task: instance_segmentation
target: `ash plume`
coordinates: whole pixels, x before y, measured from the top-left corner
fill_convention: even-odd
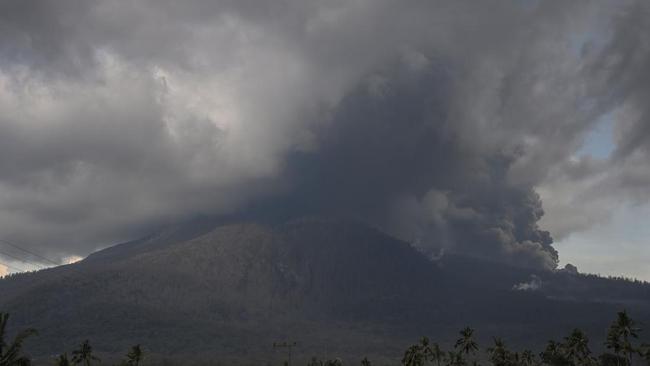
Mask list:
[[[260,1],[119,1],[31,0],[0,3],[0,235],[50,257],[82,256],[113,243],[138,237],[193,215],[240,215],[288,218],[307,215],[339,216],[362,220],[415,245],[426,253],[457,252],[535,268],[556,268],[558,258],[549,231],[559,238],[605,221],[609,206],[621,200],[649,203],[647,103],[650,88],[646,68],[649,57],[648,4],[643,1],[601,1],[546,2],[532,1],[352,1],[348,2]],[[615,117],[615,148],[610,157],[599,159],[578,154],[586,137],[602,118]]]

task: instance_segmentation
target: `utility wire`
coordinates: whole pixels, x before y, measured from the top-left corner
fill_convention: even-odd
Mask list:
[[[0,265],[2,265],[6,267],[15,271],[21,272],[25,272],[28,270],[18,268],[8,264],[9,263],[1,262],[0,260]]]
[[[34,261],[28,261],[8,253],[1,251],[0,250],[0,255],[2,255],[19,261],[33,266],[39,266],[41,269],[46,268],[46,267],[41,264]]]
[[[45,257],[33,252],[23,248],[19,245],[11,242],[4,239],[0,239],[0,242],[31,255],[45,261],[57,266],[61,265],[61,263],[57,262]]]
[[[2,243],[11,247],[19,250],[32,256],[40,259],[51,264],[56,267],[60,266],[65,265],[65,263],[61,263],[50,259],[46,257],[24,248],[20,245],[5,239],[0,239],[0,243]],[[82,272],[74,268],[70,267],[69,266],[69,270],[78,274],[82,274]],[[41,264],[37,264],[42,267],[39,269],[46,269],[51,268]],[[28,263],[23,260],[19,259],[20,261]],[[22,273],[28,270],[21,270]],[[10,267],[16,270],[16,267]],[[10,257],[17,258],[12,256]]]

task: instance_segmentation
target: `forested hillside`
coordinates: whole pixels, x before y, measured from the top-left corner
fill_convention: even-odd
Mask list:
[[[302,352],[318,354],[325,352],[346,355],[365,353],[392,357],[416,337],[425,334],[450,343],[459,328],[469,324],[482,330],[477,339],[484,344],[494,336],[507,335],[513,347],[536,347],[577,327],[596,335],[608,326],[612,314],[627,308],[641,321],[650,323],[650,285],[583,275],[570,271],[536,271],[451,254],[432,261],[408,245],[367,226],[347,221],[305,219],[278,225],[244,223],[223,225],[194,231],[182,226],[96,254],[76,264],[0,279],[0,309],[12,313],[11,329],[36,328],[40,333],[29,344],[35,355],[48,355],[91,338],[98,352],[118,353],[134,344],[145,343],[152,353],[162,355],[201,354],[251,358],[266,357],[274,340],[300,340]]]

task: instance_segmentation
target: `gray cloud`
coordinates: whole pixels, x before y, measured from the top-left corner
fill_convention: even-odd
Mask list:
[[[435,1],[267,2],[251,1],[41,1],[33,0],[0,4],[0,234],[51,255],[85,254],[99,246],[140,235],[153,227],[196,214],[229,214],[252,208],[286,215],[330,214],[364,219],[433,253],[440,248],[527,265],[553,267],[557,258],[550,235],[539,227],[543,213],[540,192],[551,214],[542,222],[559,237],[606,219],[591,214],[618,196],[639,202],[648,201],[650,131],[647,127],[648,59],[647,4],[640,2]],[[607,162],[574,155],[588,132],[605,113],[616,113],[616,151]]]
[[[602,37],[584,51],[589,57],[590,62],[583,65],[587,87],[593,97],[593,104],[600,106],[599,112],[606,111],[614,123],[613,150],[609,157],[600,159],[589,156],[569,155],[548,169],[551,174],[540,184],[540,189],[546,193],[545,205],[551,214],[544,220],[547,225],[553,228],[556,236],[562,238],[576,231],[586,230],[594,225],[606,222],[616,209],[624,205],[643,205],[650,202],[650,131],[649,112],[647,102],[650,91],[650,80],[646,71],[650,55],[650,41],[646,35],[650,28],[647,17],[650,7],[645,2],[629,2],[612,14],[598,34]]]

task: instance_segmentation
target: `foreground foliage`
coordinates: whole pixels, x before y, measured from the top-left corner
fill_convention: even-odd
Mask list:
[[[31,362],[29,358],[21,354],[24,340],[30,336],[36,334],[36,331],[32,329],[28,329],[21,332],[17,335],[11,343],[6,343],[5,339],[6,333],[6,326],[10,315],[5,313],[0,313],[0,366],[27,366],[31,364]]]
[[[22,349],[24,341],[29,337],[36,334],[36,330],[30,329],[24,330],[17,335],[11,343],[7,343],[6,339],[6,326],[9,318],[8,314],[0,312],[0,366],[28,366],[32,365],[31,359],[27,356],[22,354]],[[88,340],[85,340],[79,347],[72,352],[72,359],[68,358],[68,354],[64,353],[56,357],[53,363],[56,366],[68,366],[77,365],[90,366],[101,361],[100,359],[93,354],[93,349]],[[144,358],[144,353],[140,345],[136,345],[131,348],[121,366],[139,366]]]
[[[637,344],[638,337],[641,330],[629,316],[626,311],[618,312],[616,319],[609,328],[605,345],[607,351],[597,356],[592,354],[587,335],[579,329],[575,329],[561,341],[550,340],[542,352],[537,355],[528,349],[520,352],[510,350],[502,339],[496,337],[493,341],[493,345],[487,348],[484,357],[478,357],[479,348],[474,338],[474,330],[468,327],[460,331],[459,337],[451,350],[445,350],[437,343],[431,343],[427,337],[423,337],[419,342],[411,346],[405,351],[401,361],[402,366],[480,366],[482,361],[493,366],[619,366],[650,365],[650,344]],[[307,366],[342,365],[341,360],[322,362],[314,358]],[[368,366],[372,363],[365,357],[361,362],[361,366]]]
[[[467,327],[458,332],[460,336],[450,350],[445,350],[437,343],[432,343],[427,337],[423,337],[419,342],[408,347],[401,360],[402,366],[479,366],[482,362],[494,366],[619,366],[650,365],[650,344],[637,342],[641,329],[635,321],[630,318],[626,311],[618,313],[608,330],[604,345],[607,351],[597,356],[593,354],[589,346],[589,339],[585,333],[579,329],[575,329],[561,341],[549,340],[542,352],[537,355],[528,349],[520,352],[510,350],[502,339],[494,338],[492,346],[488,347],[483,358],[479,354],[479,346],[474,338],[474,329]],[[0,312],[0,366],[29,366],[33,363],[30,358],[22,353],[23,344],[26,339],[37,332],[31,328],[21,332],[8,344],[6,340],[6,326],[10,315]],[[64,353],[55,358],[54,366],[82,365],[87,366],[102,362],[94,353],[89,341],[85,341],[72,351],[72,357],[68,359],[68,354]],[[144,359],[144,352],[139,343],[130,349],[120,366],[140,366]],[[322,361],[313,356],[306,366],[343,366],[343,361],[338,358]],[[361,360],[361,366],[372,366],[372,362],[366,357]]]

